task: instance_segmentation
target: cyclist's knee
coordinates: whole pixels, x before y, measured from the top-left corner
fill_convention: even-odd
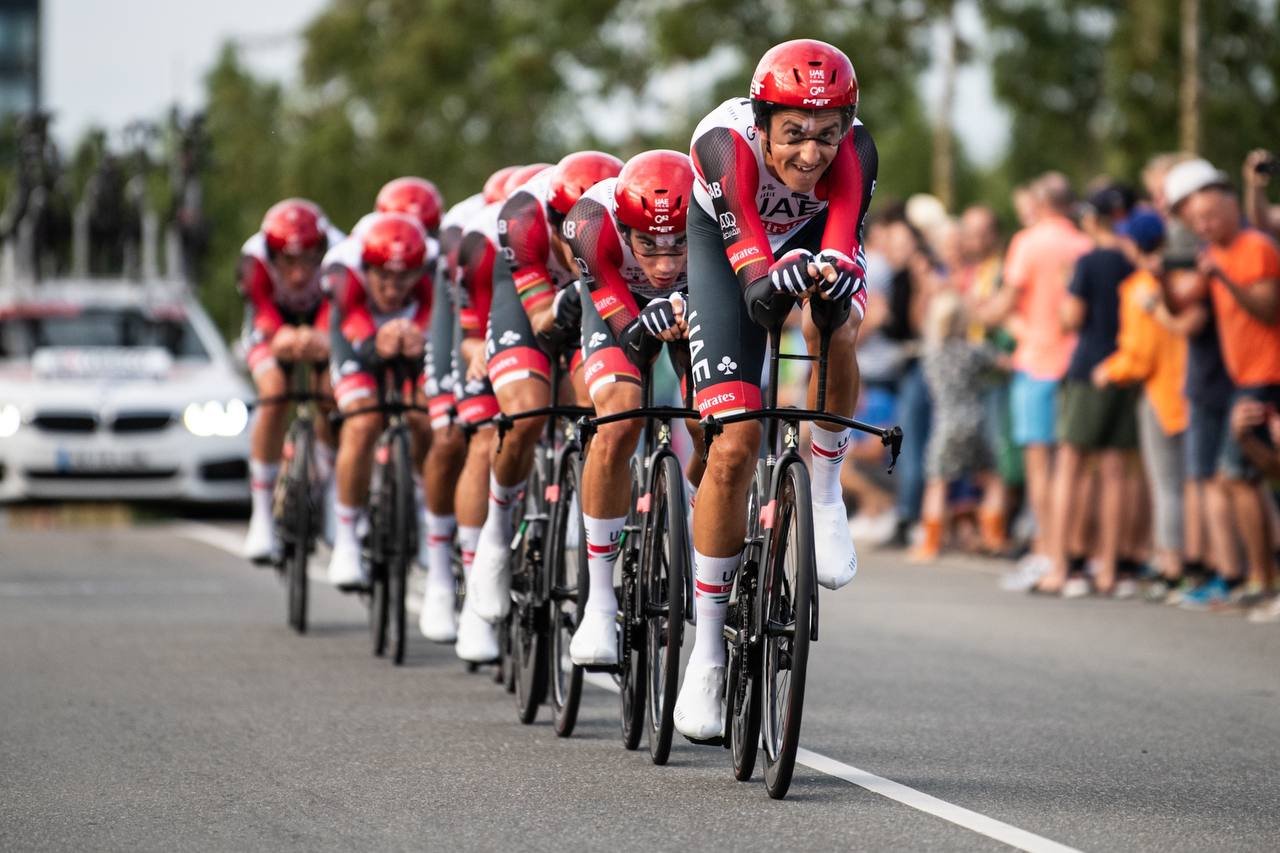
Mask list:
[[[592,440],[589,458],[600,453],[599,460],[608,467],[613,467],[629,459],[638,444],[642,423],[637,419],[606,424],[598,428]]]
[[[285,395],[287,388],[287,382],[283,372],[279,367],[271,367],[259,371],[254,377],[257,395],[260,400]],[[283,402],[273,404],[269,403],[262,406],[264,415],[269,415],[277,411],[283,411],[286,407]]]
[[[725,428],[723,433],[715,438],[709,454],[706,475],[722,483],[734,483],[748,479],[754,471],[756,461],[759,457],[761,434],[760,427],[756,424],[743,423],[731,425]]]
[[[341,442],[343,446],[349,446],[356,449],[367,449],[373,447],[382,428],[381,417],[377,412],[368,412],[348,417],[343,424],[341,436]]]
[[[435,455],[454,457],[460,456],[465,452],[466,444],[465,436],[462,430],[455,426],[433,429],[431,439],[431,452]]]
[[[506,443],[521,447],[530,446],[536,443],[545,427],[547,417],[524,418],[513,423],[506,436]]]

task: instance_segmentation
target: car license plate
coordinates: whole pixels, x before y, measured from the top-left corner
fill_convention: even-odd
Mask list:
[[[56,456],[56,466],[58,470],[66,472],[83,471],[117,471],[146,469],[149,464],[147,454],[137,451],[90,450],[74,450],[58,449]]]

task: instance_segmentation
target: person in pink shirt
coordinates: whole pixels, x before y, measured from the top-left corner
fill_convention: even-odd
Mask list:
[[[1038,528],[1029,558],[1022,564],[1010,588],[1028,589],[1052,567],[1048,554],[1049,490],[1053,450],[1056,443],[1057,393],[1075,345],[1075,335],[1064,328],[1060,312],[1077,259],[1092,248],[1091,242],[1067,217],[1074,199],[1070,185],[1064,175],[1050,172],[1032,184],[1033,224],[1014,235],[1005,258],[1004,285],[990,311],[997,318],[1002,317],[1017,343],[1012,359],[1015,372],[1011,388],[1012,429],[1015,443],[1024,449],[1028,503]]]

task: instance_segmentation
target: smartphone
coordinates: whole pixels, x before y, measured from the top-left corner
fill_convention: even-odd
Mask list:
[[[1280,159],[1277,159],[1276,155],[1272,154],[1265,161],[1258,163],[1255,167],[1255,172],[1259,174],[1274,175],[1280,172]]]
[[[1164,267],[1166,271],[1175,270],[1189,270],[1197,268],[1197,259],[1194,256],[1190,257],[1180,257],[1166,258],[1164,261]]]

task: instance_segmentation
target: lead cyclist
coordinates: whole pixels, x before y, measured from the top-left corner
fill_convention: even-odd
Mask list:
[[[855,409],[860,383],[854,347],[867,298],[860,232],[873,192],[878,164],[876,144],[856,116],[858,85],[851,61],[838,47],[803,38],[779,44],[765,53],[754,72],[749,98],[727,100],[701,121],[694,133],[691,152],[697,178],[688,223],[689,330],[697,408],[702,416],[736,413],[760,408],[760,385],[768,328],[781,323],[793,305],[803,303],[802,328],[808,352],[818,353],[821,334],[814,321],[815,308],[834,327],[830,338],[827,407],[833,414],[850,417]],[[763,435],[758,421],[729,424],[712,444],[694,510],[695,642],[674,712],[676,729],[691,739],[704,740],[723,735],[724,627],[727,605],[745,538],[747,497]],[[813,513],[817,581],[834,590],[852,581],[857,564],[839,484],[839,471],[849,443],[848,430],[830,422],[815,422],[811,428]],[[807,404],[816,406],[817,378],[811,371]]]

